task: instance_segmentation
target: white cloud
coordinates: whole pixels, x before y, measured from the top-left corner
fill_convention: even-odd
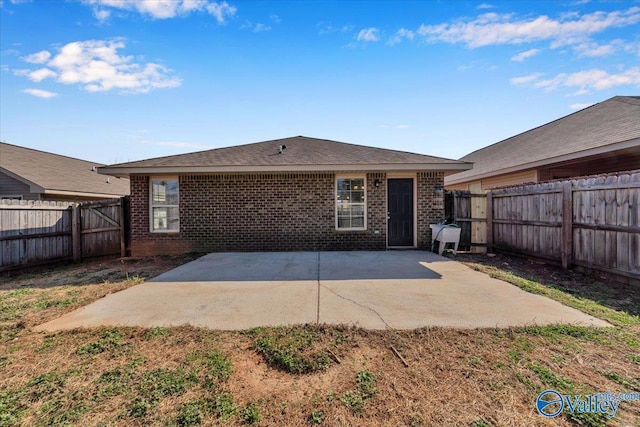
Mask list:
[[[52,92],[44,90],[38,89],[28,88],[30,89],[24,89],[23,92],[29,94],[33,96],[42,98],[47,99],[52,98],[58,95],[57,93]]]
[[[494,6],[491,5],[486,3],[482,3],[475,8],[480,10],[484,9],[492,9]]]
[[[45,50],[42,51],[28,55],[22,58],[21,59],[26,62],[37,64],[42,64],[49,60],[51,53]]]
[[[540,73],[534,73],[529,75],[513,78],[509,80],[510,84],[515,85],[520,85],[529,83],[534,81],[538,79],[542,74]]]
[[[581,110],[583,109],[591,106],[595,104],[592,103],[574,103],[569,106],[570,109],[575,110]]]
[[[518,62],[523,62],[524,60],[534,56],[538,54],[541,51],[538,49],[529,49],[529,50],[521,52],[515,55],[511,58],[511,61]]]
[[[600,44],[593,42],[586,42],[577,44],[573,48],[576,53],[581,56],[590,57],[600,57],[607,56],[612,54],[622,46],[624,45],[624,40],[617,39],[605,44]]]
[[[142,15],[146,15],[156,19],[164,19],[173,18],[179,16],[185,16],[193,12],[206,12],[215,17],[218,23],[224,23],[228,17],[235,15],[237,8],[230,5],[225,1],[219,2],[204,0],[83,0],[84,3],[91,5],[100,10],[105,11],[109,8],[130,11],[136,11]],[[97,15],[96,17],[102,21]]]
[[[245,30],[249,30],[257,33],[260,32],[270,31],[272,28],[262,23],[258,23],[254,25],[251,21],[247,20],[240,27],[240,29]]]
[[[103,23],[107,21],[110,17],[112,13],[108,10],[99,8],[94,8],[93,13],[94,16],[99,22]]]
[[[345,25],[337,27],[323,21],[321,21],[315,26],[319,28],[318,33],[319,35],[323,35],[337,33],[344,33],[353,31],[354,27],[353,25]]]
[[[34,71],[21,69],[19,70],[15,70],[14,73],[19,76],[25,76],[30,80],[35,82],[39,82],[47,78],[55,77],[57,74],[53,71],[47,68],[41,68]]]
[[[403,28],[401,28],[401,29],[397,31],[395,35],[391,37],[387,43],[388,45],[392,46],[399,43],[404,39],[414,40],[415,34],[413,31]]]
[[[567,15],[555,20],[544,15],[533,18],[516,20],[511,14],[503,14],[489,13],[481,15],[471,21],[458,21],[434,25],[421,25],[416,32],[430,41],[440,41],[454,44],[461,43],[471,48],[476,48],[489,45],[512,44],[518,44],[535,41],[550,40],[554,48],[583,41],[589,36],[603,31],[610,28],[618,28],[636,24],[640,21],[640,7],[632,7],[624,11],[606,12],[595,12],[579,16]]]
[[[629,43],[631,44],[626,44],[624,47],[624,51],[627,53],[635,54],[639,56],[640,56],[640,43]]]
[[[257,23],[253,29],[254,32],[262,32],[271,30],[271,27],[268,26],[262,23]]]
[[[558,89],[559,87],[576,88],[579,90],[573,95],[579,95],[586,94],[593,90],[603,90],[618,86],[624,86],[628,85],[635,86],[640,86],[640,67],[633,67],[627,70],[617,73],[610,73],[601,69],[594,69],[581,71],[573,73],[561,73],[549,79],[539,80],[534,83],[533,87],[542,89],[548,92]],[[524,83],[531,82],[536,79],[532,79]]]
[[[78,84],[85,90],[91,92],[102,92],[117,89],[125,92],[136,93],[146,93],[153,89],[175,87],[181,84],[181,79],[170,75],[171,71],[158,63],[139,63],[133,62],[133,56],[120,56],[117,51],[125,47],[124,41],[120,40],[105,41],[97,40],[71,42],[61,48],[58,53],[45,63],[46,67],[35,70],[17,70],[16,74],[23,75],[34,81],[39,81],[49,78],[54,78],[57,82],[65,84]],[[41,52],[37,52],[42,57],[46,56]]]
[[[0,52],[0,55],[7,56],[17,56],[21,53],[18,50],[9,48],[11,49],[7,49]]]
[[[378,31],[380,31],[376,28],[374,27],[370,27],[365,29],[360,30],[356,38],[357,41],[370,42],[374,42],[379,40]]]
[[[272,14],[268,17],[272,20],[271,21],[277,24],[279,24],[281,23],[281,19],[278,15],[274,14]]]

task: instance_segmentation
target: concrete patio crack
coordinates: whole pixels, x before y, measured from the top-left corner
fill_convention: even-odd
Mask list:
[[[341,295],[332,289],[327,286],[322,284],[320,278],[321,274],[320,269],[321,262],[320,257],[320,252],[318,252],[317,263],[317,290],[318,294],[317,303],[317,316],[316,323],[319,324],[320,322],[320,287],[324,288],[336,296],[342,299],[350,302],[360,307],[368,310],[374,313],[384,324],[386,328],[391,329],[390,325],[386,322],[379,312],[372,308],[366,305],[361,304],[356,301]]]
[[[372,308],[366,305],[361,304],[354,300],[339,294],[332,289],[325,285],[324,285],[319,281],[318,283],[320,287],[324,288],[333,294],[342,299],[350,302],[362,308],[364,308],[376,314],[379,319],[383,322],[387,329],[391,329],[390,325],[386,322],[379,312]]]

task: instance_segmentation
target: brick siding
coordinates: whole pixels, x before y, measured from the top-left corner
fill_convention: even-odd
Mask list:
[[[335,173],[314,173],[232,174],[183,175],[179,176],[180,215],[180,233],[151,233],[149,209],[149,176],[131,175],[131,249],[134,256],[183,253],[192,251],[203,252],[232,251],[305,251],[328,250],[386,250],[386,172],[367,173],[367,231],[335,231]],[[418,248],[430,248],[430,230],[428,224],[444,217],[444,207],[438,208],[432,201],[435,185],[443,186],[443,174],[439,172],[418,173]],[[375,179],[381,181],[379,188],[374,186]]]

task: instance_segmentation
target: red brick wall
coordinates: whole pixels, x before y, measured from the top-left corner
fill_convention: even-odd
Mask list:
[[[386,174],[382,172],[367,173],[367,231],[335,231],[335,173],[220,174],[198,175],[183,175],[179,177],[180,205],[180,233],[150,233],[149,228],[149,177],[137,175],[131,176],[131,247],[133,256],[180,253],[192,251],[269,251],[322,250],[386,250]],[[443,175],[439,172],[418,173],[418,243],[421,248],[430,247],[430,231],[428,224],[444,216],[444,211],[433,206],[431,199],[435,185],[443,186]],[[382,181],[379,187],[373,186],[376,179]]]
[[[417,217],[418,249],[431,249],[431,231],[429,224],[437,222],[445,217],[444,206],[444,172],[433,171],[435,172],[419,172],[417,175],[417,192],[418,196],[417,203]],[[442,191],[436,194],[436,187],[439,187]]]

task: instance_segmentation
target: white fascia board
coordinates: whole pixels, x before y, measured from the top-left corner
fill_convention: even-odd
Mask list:
[[[120,198],[124,196],[121,194],[96,193],[81,192],[60,190],[44,190],[44,194],[52,195],[75,196],[87,197],[98,198]]]
[[[216,173],[229,172],[233,173],[256,172],[330,172],[353,171],[414,171],[418,170],[461,171],[472,169],[472,163],[461,162],[456,163],[394,164],[340,165],[323,165],[257,166],[199,166],[165,167],[98,167],[98,173],[106,175],[123,176],[134,174],[141,174],[148,175],[161,174]]]

